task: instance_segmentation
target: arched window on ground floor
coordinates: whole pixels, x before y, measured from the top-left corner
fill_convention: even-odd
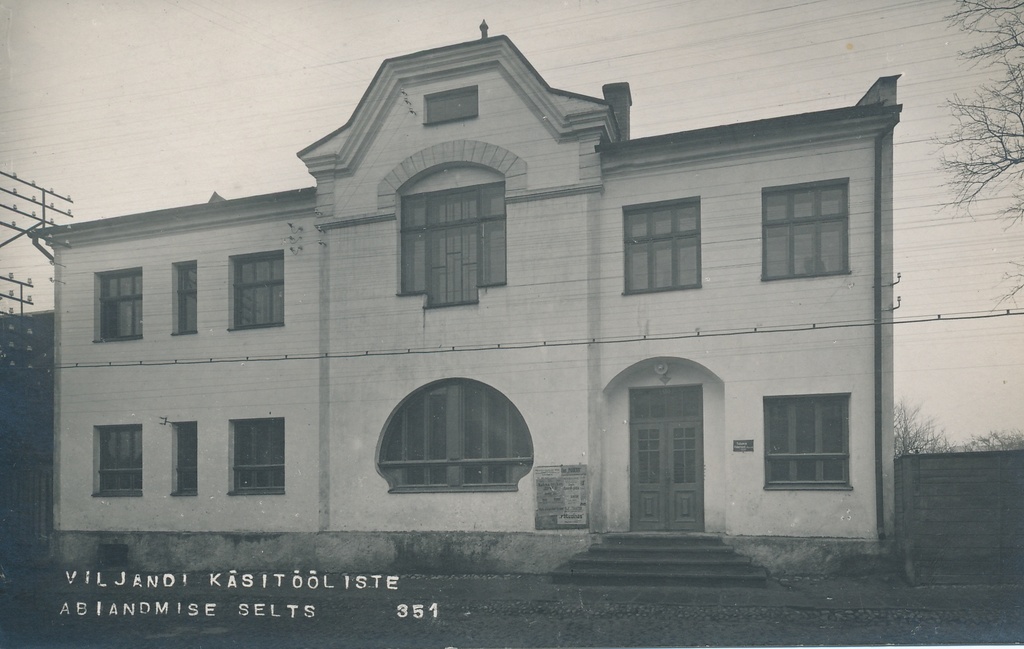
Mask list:
[[[391,493],[437,491],[516,491],[519,480],[528,473],[533,463],[532,439],[523,417],[515,406],[502,393],[480,382],[467,379],[449,379],[430,384],[412,393],[396,409],[387,425],[379,452],[378,465],[382,474],[388,481]]]

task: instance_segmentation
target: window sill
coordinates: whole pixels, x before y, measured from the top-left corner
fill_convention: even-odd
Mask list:
[[[627,290],[623,291],[622,295],[627,296],[660,293],[688,290],[693,290],[702,288],[702,285],[698,283],[694,285],[676,286],[662,288],[648,289]]]
[[[824,483],[820,484],[806,483],[794,483],[790,484],[772,484],[763,486],[765,491],[788,491],[801,490],[824,491],[853,491],[853,486],[846,484],[834,484]]]
[[[142,491],[126,491],[122,492],[96,492],[92,494],[92,497],[99,498],[109,498],[132,497],[140,497],[143,495]]]
[[[501,485],[467,485],[458,487],[454,487],[446,485],[431,485],[417,486],[409,485],[393,487],[389,489],[388,493],[395,494],[426,493],[470,493],[493,492],[514,492],[518,491],[518,485],[511,485],[503,484]]]
[[[194,497],[198,496],[198,491],[194,492],[172,492],[169,496],[176,497]]]
[[[422,309],[435,309],[459,306],[474,305],[479,304],[479,299],[475,300],[437,304],[433,304],[429,302],[429,298],[425,292],[399,292],[396,297],[426,297],[426,301],[423,305]],[[480,288],[489,288],[487,287],[477,287]]]
[[[423,306],[424,310],[439,309],[453,307],[473,305],[479,304],[479,300],[474,300],[470,301],[457,302],[438,304],[432,304],[428,303]]]
[[[230,491],[226,494],[229,496],[244,496],[277,495],[285,495],[285,489],[247,489],[245,490],[238,490]]]
[[[830,277],[847,275],[851,275],[853,271],[849,269],[845,270],[825,273],[819,273],[800,275],[789,275],[773,277],[766,277],[762,274],[761,282],[771,282],[783,280],[796,280],[816,278]]]
[[[284,327],[285,322],[279,322],[275,323],[247,325],[231,327],[226,330],[230,332],[271,328]]]
[[[102,338],[93,340],[93,343],[123,342],[124,341],[140,340],[144,339],[142,335],[137,335],[135,336],[114,337],[108,338]]]
[[[449,118],[427,122],[428,121],[423,121],[423,126],[428,127],[467,121],[478,119],[479,113],[476,114]]]
[[[194,335],[198,334],[198,333],[197,329],[193,331],[189,331],[173,332],[169,335],[174,336],[179,336]]]
[[[457,302],[435,304],[429,303],[429,296],[423,306],[423,309],[438,309],[452,307],[472,305],[476,305],[480,303],[479,299]],[[428,295],[424,292],[400,292],[395,295],[400,298],[405,297],[422,297]],[[493,284],[479,285],[477,289],[487,289],[508,286],[503,283],[501,284]]]

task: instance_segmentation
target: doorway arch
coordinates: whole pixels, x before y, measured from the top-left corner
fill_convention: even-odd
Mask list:
[[[603,514],[607,531],[643,531],[696,532],[720,530],[724,527],[724,502],[720,502],[724,493],[724,383],[715,372],[700,363],[681,357],[659,356],[643,359],[622,369],[608,382],[603,391],[605,410],[601,417],[608,423],[600,440]]]

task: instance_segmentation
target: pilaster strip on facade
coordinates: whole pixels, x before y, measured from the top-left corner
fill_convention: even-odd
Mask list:
[[[331,362],[328,357],[331,347],[330,327],[332,311],[331,288],[330,282],[333,258],[327,245],[319,246],[319,292],[318,407],[318,451],[319,455],[318,474],[318,530],[322,532],[331,529],[331,475],[332,471],[331,452],[331,422],[332,410],[331,387]]]

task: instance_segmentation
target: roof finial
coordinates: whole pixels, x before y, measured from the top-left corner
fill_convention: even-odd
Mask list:
[[[485,20],[483,20],[479,27],[481,34],[481,40],[487,39],[488,35],[488,26]]]

